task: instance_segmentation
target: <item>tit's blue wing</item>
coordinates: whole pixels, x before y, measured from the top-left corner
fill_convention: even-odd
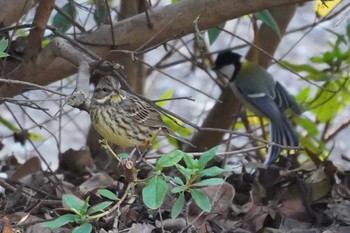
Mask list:
[[[244,95],[248,104],[252,109],[250,109],[254,112],[258,112],[263,116],[268,118],[272,121],[280,121],[283,116],[283,115],[278,106],[275,102],[273,98],[270,96],[262,94],[249,94],[245,93]]]
[[[271,96],[254,94],[255,95],[247,95],[246,100],[250,106],[254,108],[270,120],[270,141],[280,145],[289,146],[296,146],[299,144],[297,135],[295,131],[290,123],[285,117],[281,111],[277,104]],[[281,148],[277,146],[269,146],[268,157],[265,161],[264,164],[268,165],[275,161],[279,157],[281,153]]]
[[[282,112],[286,110],[287,109],[292,109],[293,112],[297,114],[299,114],[301,113],[301,109],[300,108],[296,102],[293,96],[291,96],[287,90],[278,82],[276,82],[275,85],[275,95],[274,100],[275,102],[281,110]]]

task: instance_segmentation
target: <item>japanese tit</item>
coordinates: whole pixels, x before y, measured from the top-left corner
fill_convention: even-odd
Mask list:
[[[213,70],[219,71],[229,79],[229,84],[237,98],[254,113],[259,116],[268,118],[270,121],[270,141],[285,146],[299,146],[298,136],[293,127],[284,114],[285,109],[290,109],[295,113],[299,115],[301,111],[294,99],[280,83],[274,80],[271,74],[267,72],[264,68],[255,63],[248,61],[238,54],[230,51],[225,51],[218,54]],[[269,165],[275,161],[280,156],[282,148],[275,146],[270,146],[268,152],[268,156],[264,163],[265,165]],[[287,153],[289,156],[289,151]]]

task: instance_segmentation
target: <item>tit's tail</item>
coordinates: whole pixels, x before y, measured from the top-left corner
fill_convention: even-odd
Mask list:
[[[295,147],[299,145],[298,135],[297,134],[290,122],[283,116],[279,121],[271,121],[270,126],[270,141],[280,145],[287,146]],[[267,166],[274,162],[281,154],[282,149],[281,147],[273,145],[269,147],[268,156],[264,163]],[[289,156],[289,151],[288,149],[287,155]]]

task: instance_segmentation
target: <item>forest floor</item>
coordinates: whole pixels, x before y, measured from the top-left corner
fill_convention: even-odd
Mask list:
[[[71,150],[60,156],[60,169],[51,173],[42,171],[40,161],[37,157],[33,157],[22,164],[18,164],[14,156],[2,161],[2,173],[12,174],[7,178],[0,178],[0,185],[3,189],[0,200],[2,228],[1,232],[73,232],[90,232],[128,232],[274,232],[350,232],[350,173],[340,171],[329,161],[316,165],[309,163],[292,170],[273,165],[267,168],[257,167],[248,172],[248,167],[240,165],[240,169],[227,173],[222,184],[205,186],[197,189],[208,197],[211,204],[211,210],[207,212],[198,207],[189,195],[185,195],[185,205],[177,218],[171,218],[171,213],[177,194],[168,192],[160,208],[151,210],[145,206],[142,197],[144,184],[136,182],[150,175],[155,168],[145,164],[138,168],[137,178],[131,182],[128,174],[113,161],[108,168],[98,169],[102,162],[94,160],[88,150],[75,151]],[[65,220],[61,217],[56,226],[51,225],[52,229],[45,227],[42,223],[59,218],[59,216],[69,216]],[[113,160],[103,157],[99,158],[104,162]],[[175,173],[171,168],[163,173]],[[132,174],[136,174],[134,167]],[[170,181],[169,186],[173,185]]]

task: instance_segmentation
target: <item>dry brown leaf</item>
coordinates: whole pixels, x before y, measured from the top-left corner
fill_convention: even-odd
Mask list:
[[[104,172],[100,172],[96,174],[95,174],[89,179],[87,180],[79,186],[79,192],[84,195],[87,193],[97,189],[103,188],[111,186],[117,186],[118,182],[113,180],[109,175]]]
[[[9,219],[7,216],[5,216],[3,217],[2,226],[2,233],[14,233],[14,229],[13,229]]]
[[[321,232],[324,233],[349,233],[350,231],[350,226],[334,226],[330,227],[330,228],[323,231]]]
[[[232,213],[237,216],[241,214],[246,213],[253,207],[254,203],[251,198],[248,199],[250,200],[243,205],[239,205],[233,204],[232,207]],[[250,195],[251,197],[251,194]]]
[[[311,200],[314,201],[318,200],[323,197],[331,191],[331,182],[324,170],[324,166],[320,166],[317,170],[312,173],[309,177],[305,179],[305,183],[311,185]]]
[[[61,184],[55,188],[56,194],[58,198],[61,198],[63,194],[68,194],[77,192],[77,187],[71,183],[70,183],[66,181],[61,181]]]
[[[96,168],[95,164],[93,160],[89,149],[85,149],[77,150],[69,149],[59,156],[59,168],[65,170],[71,171],[71,172],[79,174],[95,170]]]
[[[350,187],[349,180],[350,182],[349,172],[344,172],[346,173],[336,173],[334,176],[335,183],[332,188],[332,192],[331,194],[333,201],[340,201],[343,199],[349,199],[350,197]]]
[[[41,171],[41,163],[39,158],[35,156],[36,157],[32,157],[29,159],[23,164],[19,166],[13,174],[12,173],[11,179],[18,181],[19,181],[24,178],[25,177],[27,177],[32,174],[38,171]],[[30,181],[27,183],[31,183]]]
[[[151,233],[152,231],[155,227],[153,225],[149,224],[141,224],[137,223],[139,224],[133,224],[131,228],[129,229],[128,233]]]
[[[231,184],[225,182],[222,185],[208,186],[197,190],[201,191],[208,196],[210,203],[212,203],[211,214],[220,214],[225,216],[230,212],[232,204],[232,200],[233,200],[235,194],[235,190]],[[190,207],[190,211],[191,215],[196,215],[202,212],[202,210],[193,202]]]
[[[243,221],[243,229],[248,229],[253,232],[257,232],[264,226],[264,222],[268,214],[267,210],[262,206],[260,205],[254,204],[243,218],[242,223]]]
[[[332,219],[337,219],[337,221],[340,221],[348,225],[350,225],[350,201],[348,200],[344,200],[344,201],[337,203],[329,203],[328,205],[329,209],[324,212]]]
[[[46,227],[43,227],[42,224],[38,223],[40,224],[35,224],[31,226],[28,227],[24,233],[71,233],[72,231],[72,229],[62,227],[55,229],[50,229]]]
[[[166,219],[160,222],[161,221],[156,221],[156,226],[159,228],[163,227],[164,230],[167,230],[172,232],[175,231],[180,231],[186,228],[187,224],[185,219],[181,218],[177,218],[175,219]]]
[[[291,230],[298,230],[299,232],[303,232],[306,230],[312,229],[313,226],[311,222],[306,222],[297,220],[293,218],[285,217],[284,216],[279,227],[279,230],[282,231],[287,232]]]
[[[279,209],[279,211],[282,215],[287,216],[291,218],[302,220],[304,221],[309,220],[310,220],[310,217],[305,206],[302,199],[290,199],[284,201]]]

